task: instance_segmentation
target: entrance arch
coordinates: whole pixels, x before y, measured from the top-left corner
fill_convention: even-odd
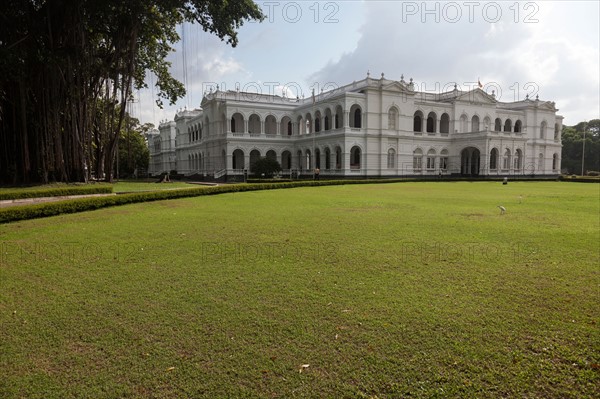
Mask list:
[[[461,151],[461,174],[464,176],[479,176],[480,170],[480,152],[477,148],[473,147],[467,147]]]
[[[244,153],[241,149],[237,149],[233,152],[232,159],[232,168],[235,169],[244,169],[245,167],[244,157]]]

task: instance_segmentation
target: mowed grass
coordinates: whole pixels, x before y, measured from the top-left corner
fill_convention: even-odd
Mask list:
[[[448,397],[591,398],[600,396],[599,272],[599,188],[598,184],[461,182],[333,186],[241,193],[133,205],[0,226],[0,398],[141,398],[302,397],[415,398]],[[501,216],[497,204],[508,208]]]

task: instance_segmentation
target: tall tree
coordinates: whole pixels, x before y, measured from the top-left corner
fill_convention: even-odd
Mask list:
[[[252,0],[4,0],[0,4],[0,182],[8,183],[62,181],[85,181],[89,176],[84,172],[94,165],[103,167],[108,181],[112,178],[118,138],[125,118],[126,104],[133,90],[146,87],[145,78],[148,70],[155,74],[160,106],[165,100],[172,104],[185,94],[184,86],[170,75],[166,57],[172,50],[172,44],[180,40],[176,27],[183,22],[194,22],[233,46],[238,43],[237,30],[246,20],[262,20],[263,14]]]

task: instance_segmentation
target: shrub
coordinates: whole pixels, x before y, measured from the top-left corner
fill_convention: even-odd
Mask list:
[[[251,170],[256,177],[260,177],[273,178],[274,174],[279,172],[282,170],[279,162],[273,159],[267,158],[261,158],[255,162],[251,166]]]

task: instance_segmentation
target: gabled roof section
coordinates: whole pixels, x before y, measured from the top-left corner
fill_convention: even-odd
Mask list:
[[[454,101],[458,101],[474,103],[483,104],[496,105],[497,101],[494,96],[488,94],[480,88],[475,89],[470,91],[465,92],[461,92],[455,97]]]
[[[399,81],[392,81],[392,82],[382,86],[383,90],[399,92],[409,93],[414,94],[414,92],[408,88],[406,84]]]

